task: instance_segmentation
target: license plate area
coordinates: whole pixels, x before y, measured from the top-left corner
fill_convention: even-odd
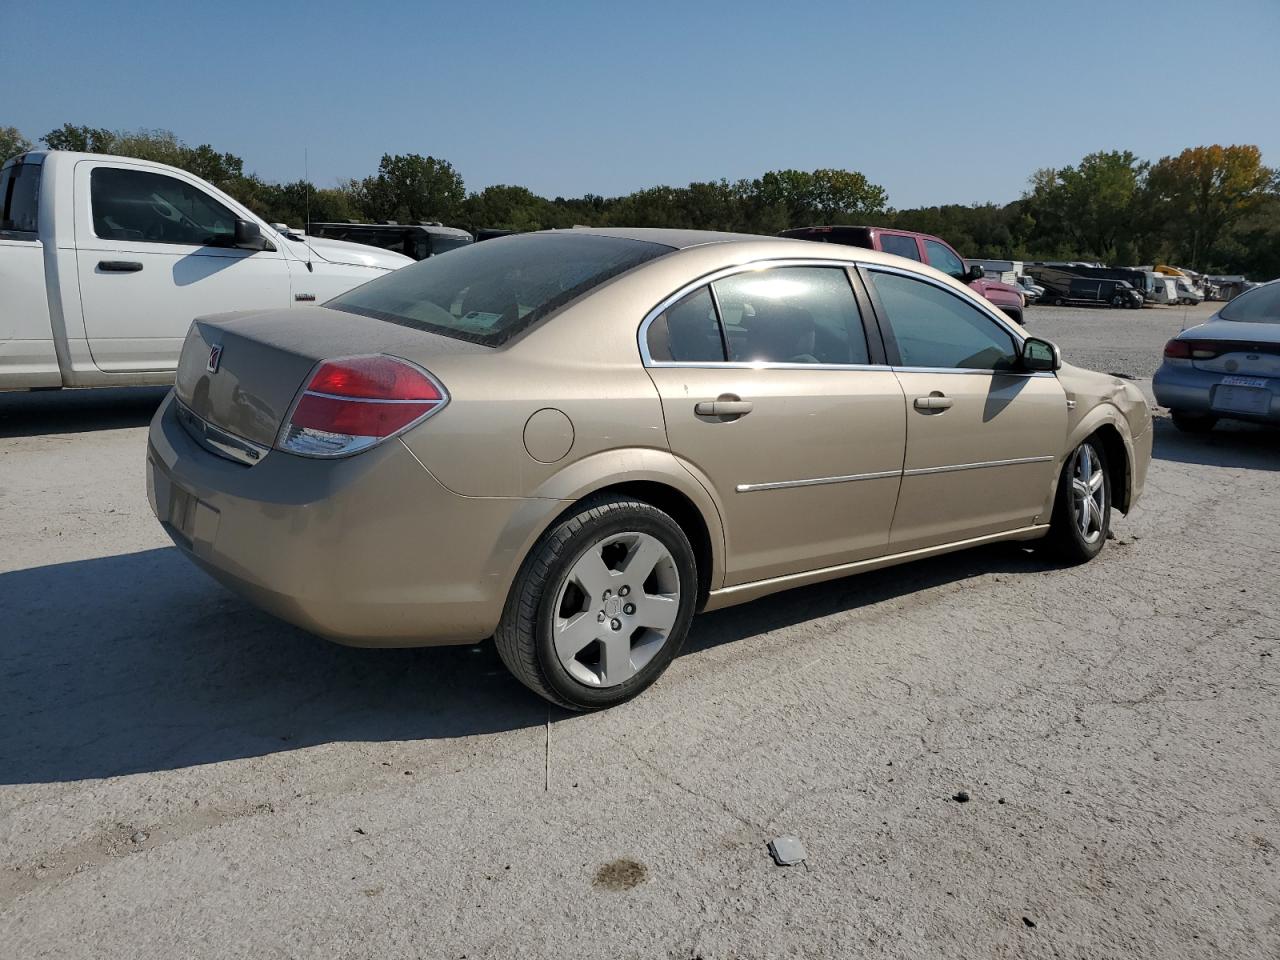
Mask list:
[[[1213,391],[1212,408],[1217,411],[1264,415],[1270,412],[1271,393],[1265,386],[1266,380],[1255,380],[1258,386],[1229,383],[1225,380]],[[1238,380],[1251,380],[1254,378],[1227,378]]]

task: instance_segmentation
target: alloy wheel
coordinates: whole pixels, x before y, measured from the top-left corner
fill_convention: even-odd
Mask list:
[[[1084,442],[1074,451],[1071,469],[1073,515],[1081,538],[1087,544],[1095,543],[1103,534],[1106,510],[1106,488],[1101,458],[1090,442]]]
[[[627,532],[607,537],[589,546],[571,565],[561,584],[555,600],[552,627],[553,644],[560,663],[578,682],[595,687],[614,687],[627,681],[646,666],[667,643],[680,609],[680,579],[673,553],[657,538],[647,533]]]

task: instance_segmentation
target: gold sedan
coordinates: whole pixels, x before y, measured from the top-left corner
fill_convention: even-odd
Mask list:
[[[802,241],[688,231],[577,228],[491,240],[401,269],[320,306],[195,320],[187,336],[174,388],[151,425],[147,475],[153,510],[173,539],[199,566],[267,611],[339,642],[375,646],[469,643],[493,636],[504,662],[530,689],[566,707],[591,710],[625,701],[653,683],[679,651],[694,615],[793,587],[995,541],[1042,541],[1068,562],[1088,561],[1103,548],[1114,510],[1128,511],[1141,493],[1150,457],[1152,419],[1141,393],[1123,380],[1063,365],[1054,345],[1031,336],[964,286],[923,264],[867,250]]]

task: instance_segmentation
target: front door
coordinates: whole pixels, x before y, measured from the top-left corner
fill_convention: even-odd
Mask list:
[[[902,390],[888,366],[872,363],[861,315],[847,272],[838,266],[795,266],[742,271],[691,291],[650,322],[646,335],[648,370],[661,396],[671,450],[713,484],[724,513],[727,586],[835,565],[884,553],[899,485],[905,436]]]
[[[280,250],[251,251],[229,247],[237,214],[198,185],[198,181],[135,166],[87,160],[77,164],[75,185],[77,266],[86,334],[95,365],[103,371],[117,372],[175,369],[186,331],[195,316],[246,309],[290,306],[290,280],[287,262]]]
[[[890,539],[894,553],[1047,523],[1047,508],[1067,433],[1066,395],[1053,373],[1021,371],[1017,341],[1008,327],[960,293],[936,282],[870,267],[867,274],[894,369],[905,393],[907,429],[904,475]]]

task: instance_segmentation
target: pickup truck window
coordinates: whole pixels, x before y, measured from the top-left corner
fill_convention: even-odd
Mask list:
[[[36,233],[38,229],[38,201],[40,176],[42,169],[41,165],[16,163],[0,171],[0,232]]]
[[[233,240],[235,217],[231,211],[195,187],[169,176],[139,170],[99,167],[92,171],[90,182],[91,205],[95,235],[104,239],[204,246],[230,246]]]
[[[963,263],[958,256],[945,245],[933,240],[925,240],[926,253],[929,265],[940,271],[959,280],[967,272]]]
[[[891,234],[881,234],[880,239],[881,248],[883,252],[911,259],[920,262],[920,256],[915,238]]]

